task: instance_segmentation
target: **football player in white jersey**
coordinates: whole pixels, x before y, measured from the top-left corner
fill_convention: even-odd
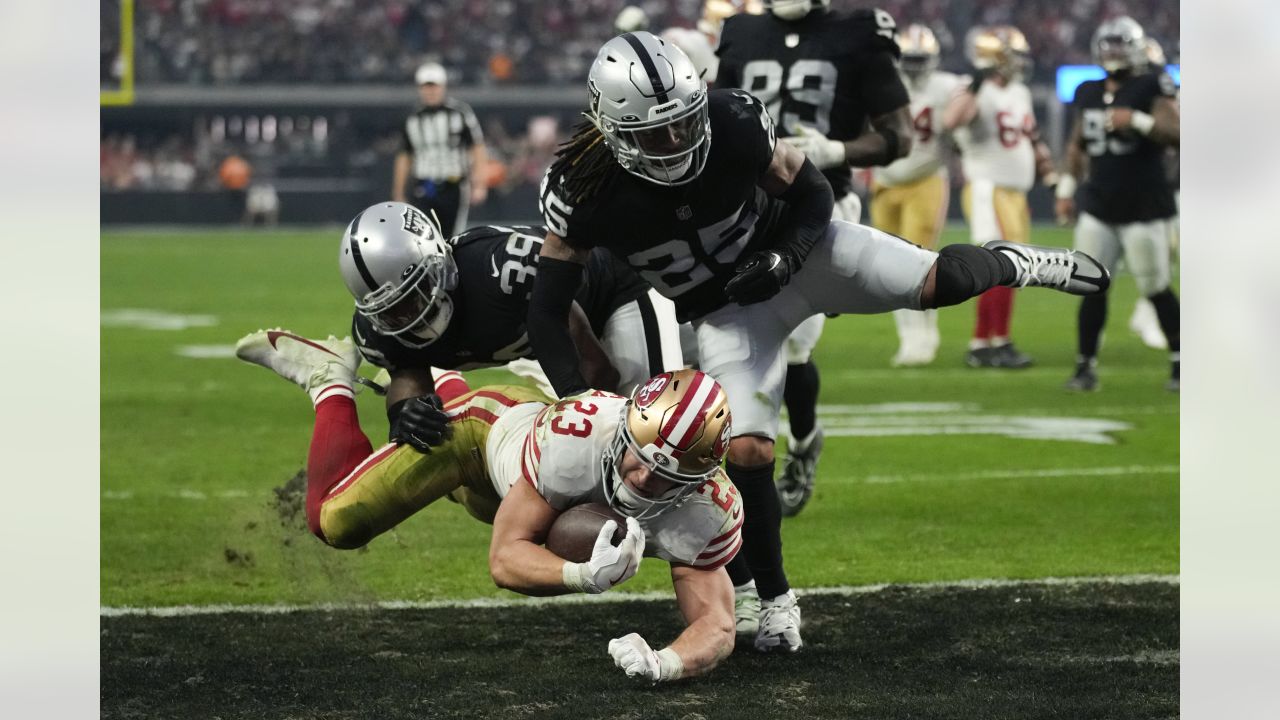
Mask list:
[[[975,68],[970,85],[950,102],[944,117],[943,128],[954,132],[966,178],[962,200],[974,244],[996,241],[1028,243],[1031,223],[1026,194],[1039,176],[1048,186],[1056,182],[1051,153],[1039,136],[1029,88],[1021,80],[1030,63],[1028,42],[1018,29],[1010,26],[975,27],[966,38],[966,54]],[[1025,368],[1033,360],[1013,347],[1009,329],[1012,314],[1013,288],[1001,287],[987,291],[978,300],[975,330],[965,362],[974,367]]]
[[[644,555],[669,562],[676,599],[688,626],[670,645],[657,651],[637,632],[609,641],[608,652],[621,670],[656,683],[707,673],[734,648],[733,588],[724,566],[741,548],[742,504],[721,465],[729,444],[731,420],[727,397],[718,383],[696,369],[662,373],[641,386],[630,399],[596,390],[554,403],[537,391],[516,386],[492,386],[471,391],[456,372],[439,373],[436,390],[443,403],[403,420],[425,452],[408,443],[390,443],[375,451],[360,428],[353,396],[360,355],[350,339],[316,341],[280,330],[249,334],[236,345],[239,358],[270,369],[307,390],[316,412],[307,470],[306,517],[310,531],[333,548],[357,549],[433,502],[447,496],[479,520],[494,524],[489,569],[496,585],[528,595],[604,592],[634,576]],[[602,527],[590,559],[581,563],[561,559],[541,545],[560,512],[587,502],[607,503],[626,519],[627,536],[616,546],[609,543],[617,524],[611,520]]]
[[[899,67],[910,97],[910,114],[915,135],[908,155],[886,166],[874,168],[870,212],[871,225],[933,250],[946,219],[950,188],[947,170],[947,135],[943,132],[942,121],[947,104],[964,87],[961,78],[955,74],[937,70],[941,48],[932,31],[923,24],[911,24],[898,34],[897,40],[902,52]],[[929,364],[934,360],[940,342],[936,309],[922,310],[898,310],[894,312],[900,342],[898,350],[891,362],[895,366],[917,366]]]

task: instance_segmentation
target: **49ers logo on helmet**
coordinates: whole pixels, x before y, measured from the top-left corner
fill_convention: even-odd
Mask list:
[[[637,407],[644,408],[650,405],[662,394],[672,377],[671,373],[664,373],[650,379],[647,383],[638,390],[635,397],[635,403]]]
[[[727,449],[731,435],[731,423],[726,421],[719,436],[716,441],[712,450],[714,457],[718,460],[723,457]]]

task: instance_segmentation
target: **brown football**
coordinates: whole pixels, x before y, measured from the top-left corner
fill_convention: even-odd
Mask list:
[[[558,556],[571,562],[585,562],[590,559],[595,542],[604,523],[612,518],[618,525],[611,540],[616,546],[626,535],[625,519],[607,505],[600,503],[588,503],[571,507],[559,515],[553,524],[546,539],[545,547]]]

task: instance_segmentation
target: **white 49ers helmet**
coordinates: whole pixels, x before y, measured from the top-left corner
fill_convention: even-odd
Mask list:
[[[648,32],[638,31],[617,36],[603,45],[589,71],[590,111],[586,114],[601,132],[605,143],[622,167],[632,174],[654,183],[671,186],[684,184],[693,180],[704,168],[710,147],[710,130],[706,85],[692,61],[679,48]]]
[[[914,81],[926,79],[938,66],[940,53],[940,46],[934,34],[928,26],[914,22],[905,28],[896,38],[901,52],[900,68],[904,76]]]
[[[397,202],[383,202],[369,207],[354,218],[344,234],[339,252],[339,265],[345,284],[355,299],[357,311],[368,319],[376,331],[412,347],[425,347],[440,337],[448,327],[453,311],[453,303],[448,293],[457,286],[458,273],[451,251],[435,220],[412,206]]]
[[[620,513],[642,519],[653,517],[673,508],[716,474],[727,451],[731,433],[731,417],[727,397],[721,386],[709,376],[697,370],[684,369],[655,376],[639,387],[625,405],[616,437],[604,454],[603,490],[611,506]],[[623,482],[620,466],[628,448],[655,474],[675,485],[660,497],[642,497]]]

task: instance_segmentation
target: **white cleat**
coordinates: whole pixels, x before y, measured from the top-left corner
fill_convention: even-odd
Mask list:
[[[1144,298],[1140,298],[1135,305],[1134,310],[1129,321],[1129,329],[1139,337],[1145,345],[1154,349],[1167,349],[1167,341],[1159,325],[1158,318],[1150,301]]]
[[[1002,253],[1011,259],[1017,269],[1016,287],[1048,287],[1075,295],[1095,295],[1106,291],[1110,283],[1110,272],[1094,258],[1079,251],[1003,241],[990,241],[983,246],[987,249]]]
[[[335,387],[348,389],[345,394],[350,395],[355,382],[355,375],[360,363],[359,351],[349,338],[338,339],[332,336],[323,341],[311,340],[279,328],[250,333],[236,343],[236,355],[242,360],[268,368],[306,390],[316,402],[323,392]]]
[[[801,612],[793,590],[773,599],[761,601],[760,625],[755,642],[756,649],[763,652],[783,651],[793,653],[799,650],[803,644],[800,634],[801,622]]]
[[[734,609],[736,633],[740,636],[753,637],[757,635],[760,623],[761,603],[754,581],[741,586],[735,586],[734,593]]]

